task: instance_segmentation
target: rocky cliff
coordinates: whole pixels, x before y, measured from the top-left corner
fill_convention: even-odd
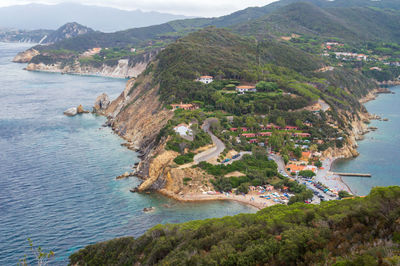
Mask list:
[[[79,61],[75,61],[72,65],[66,65],[62,62],[58,62],[53,64],[35,63],[29,63],[26,68],[26,70],[31,71],[37,71],[58,73],[77,74],[85,75],[102,76],[116,78],[125,78],[136,77],[147,67],[148,61],[139,62],[134,65],[130,65],[128,59],[121,59],[115,66],[111,66],[104,64],[98,67],[94,66],[80,64]],[[29,55],[25,54],[20,54],[13,60],[19,62],[29,61]]]
[[[36,71],[57,73],[102,76],[116,78],[129,78],[136,77],[145,70],[149,62],[153,60],[158,51],[153,51],[143,55],[138,59],[120,59],[114,64],[108,64],[104,63],[100,64],[84,64],[80,62],[79,57],[75,58],[53,58],[45,62],[37,58],[43,55],[37,50],[32,48],[16,55],[12,62],[21,63],[28,63],[26,70],[31,71]]]
[[[112,102],[105,112],[108,118],[108,123],[116,133],[128,141],[130,148],[141,152],[142,160],[137,169],[137,173],[141,178],[149,178],[149,168],[155,155],[159,153],[162,148],[163,139],[156,140],[159,132],[173,116],[173,112],[164,108],[159,99],[159,85],[153,83],[153,78],[151,74],[149,75],[140,75],[137,80],[129,80],[125,89],[117,99]]]
[[[31,61],[33,57],[34,57],[40,54],[40,52],[33,48],[32,48],[25,51],[21,52],[16,55],[12,61],[16,63],[27,63]]]

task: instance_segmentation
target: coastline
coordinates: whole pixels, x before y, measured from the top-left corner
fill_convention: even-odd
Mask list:
[[[345,182],[341,176],[333,174],[333,168],[335,163],[339,160],[354,158],[357,157],[341,156],[335,156],[337,157],[332,157],[325,159],[322,166],[326,169],[325,173],[320,176],[317,174],[316,180],[338,191],[343,190],[347,191],[356,196],[358,196],[351,189],[351,187]],[[377,98],[380,94],[393,93],[389,88],[378,88],[371,91],[364,97],[358,101],[362,104],[378,99]],[[367,128],[358,132],[353,132],[352,137],[356,143],[354,143],[357,150],[358,145],[357,142],[363,140],[363,135],[367,134],[370,132]],[[374,118],[374,115],[367,112],[368,118],[370,120]],[[364,124],[366,122],[360,121]]]
[[[222,201],[233,201],[250,206],[259,210],[278,204],[272,201],[273,200],[268,200],[260,198],[258,194],[253,192],[245,195],[225,194],[210,195],[206,194],[194,193],[190,193],[179,195],[165,189],[163,189],[156,191],[160,194],[178,201],[181,202],[190,202],[194,203],[197,202]]]

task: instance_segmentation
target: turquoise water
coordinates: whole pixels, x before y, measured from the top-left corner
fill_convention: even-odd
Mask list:
[[[341,160],[334,164],[333,170],[340,172],[352,172],[371,173],[373,178],[344,177],[343,179],[350,187],[353,192],[358,195],[367,195],[373,187],[378,186],[400,185],[400,162],[399,164],[400,153],[400,87],[390,88],[397,94],[381,94],[376,100],[366,103],[366,107],[370,113],[379,115],[383,118],[388,118],[389,122],[381,121],[373,121],[370,125],[378,128],[378,130],[365,135],[365,139],[359,142],[359,150],[360,156],[356,158],[348,160]]]
[[[25,45],[0,43],[0,146],[0,265],[15,265],[26,253],[30,259],[27,237],[31,238],[36,245],[40,245],[46,250],[52,250],[57,254],[52,264],[63,265],[68,264],[68,256],[73,252],[89,244],[122,236],[139,236],[152,226],[162,223],[174,223],[237,214],[243,212],[256,212],[253,208],[232,202],[192,203],[179,203],[159,195],[131,194],[128,190],[140,182],[134,178],[116,181],[115,177],[130,169],[137,160],[136,154],[121,146],[122,140],[112,133],[110,129],[101,127],[106,119],[89,114],[70,118],[62,114],[65,109],[82,104],[86,109],[90,109],[96,96],[104,92],[108,93],[112,98],[116,98],[125,86],[126,80],[41,73],[22,71],[23,65],[10,63],[16,53],[29,47]],[[156,206],[156,211],[152,213],[143,213],[142,208]]]

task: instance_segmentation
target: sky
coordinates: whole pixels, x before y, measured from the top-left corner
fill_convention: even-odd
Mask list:
[[[167,13],[191,16],[196,16],[209,17],[225,15],[252,6],[263,6],[275,1],[277,0],[0,0],[0,7],[32,3],[47,4],[55,4],[67,2],[72,2],[90,5],[105,6],[128,10],[132,10],[139,9],[145,11],[155,11]]]

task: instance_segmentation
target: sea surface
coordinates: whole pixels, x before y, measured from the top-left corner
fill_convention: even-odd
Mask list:
[[[400,185],[400,92],[400,86],[390,88],[396,94],[380,94],[378,98],[365,104],[366,108],[370,113],[379,115],[383,118],[389,118],[388,122],[375,120],[371,122],[370,126],[379,128],[378,130],[365,135],[365,139],[358,142],[359,146],[358,151],[361,154],[356,158],[336,161],[333,167],[333,171],[341,172],[364,173],[371,173],[373,178],[349,177],[343,177],[343,181],[348,185],[354,193],[361,196],[369,194],[371,188],[378,186]]]
[[[254,208],[231,202],[189,203],[180,203],[160,195],[132,194],[128,190],[141,182],[135,178],[117,181],[115,177],[131,169],[138,160],[135,153],[121,146],[122,140],[109,129],[101,126],[106,120],[102,117],[87,114],[70,118],[63,115],[64,110],[81,104],[89,110],[98,95],[105,92],[112,98],[116,98],[124,88],[126,80],[22,71],[24,65],[12,63],[12,58],[19,52],[30,47],[25,44],[10,44],[0,43],[0,239],[0,265],[16,265],[20,259],[27,255],[28,261],[32,258],[27,239],[31,238],[36,246],[40,245],[46,251],[52,250],[56,254],[52,264],[57,265],[64,265],[68,263],[68,256],[86,245],[122,236],[139,236],[156,224],[177,223],[192,220],[255,212]],[[144,213],[143,208],[151,206],[156,207],[156,212]]]

